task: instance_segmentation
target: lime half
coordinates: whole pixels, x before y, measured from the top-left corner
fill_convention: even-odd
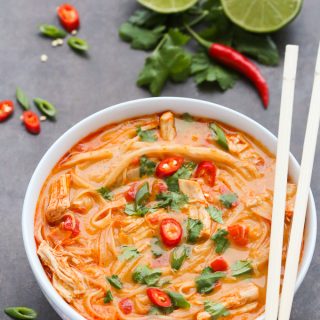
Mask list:
[[[262,33],[273,32],[279,30],[291,21],[298,15],[301,8],[303,0],[222,0],[222,4],[225,12],[230,19],[236,24],[246,30],[253,32]]]
[[[198,0],[138,0],[139,3],[148,8],[159,13],[163,13],[165,14],[181,12],[186,10],[193,6]]]

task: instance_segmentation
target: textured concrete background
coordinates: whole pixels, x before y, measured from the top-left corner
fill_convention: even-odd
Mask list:
[[[14,118],[0,125],[0,307],[0,319],[7,319],[5,315],[1,315],[3,307],[11,305],[24,305],[32,307],[40,312],[39,319],[54,320],[60,319],[49,305],[39,289],[29,267],[23,247],[20,222],[23,199],[30,178],[38,162],[50,145],[64,132],[81,119],[101,109],[119,102],[149,96],[147,92],[135,86],[137,74],[143,64],[145,56],[143,52],[130,50],[126,43],[119,40],[117,33],[118,26],[126,19],[136,6],[134,0],[71,0],[77,7],[81,14],[82,27],[79,36],[87,39],[91,47],[89,57],[76,56],[67,46],[52,48],[49,41],[37,36],[37,25],[44,23],[57,23],[55,16],[55,7],[60,4],[61,0],[0,0],[0,99],[13,99],[16,86],[20,86],[32,97],[40,96],[54,103],[60,111],[56,123],[44,122],[40,136],[33,136],[25,132],[19,121],[20,110],[17,106]],[[299,17],[288,27],[276,35],[276,40],[283,54],[285,43],[300,44],[299,65],[293,127],[292,152],[300,160],[301,152],[313,75],[317,46],[320,36],[320,25],[319,20],[320,4],[319,0],[307,0]],[[191,80],[184,84],[167,86],[162,95],[198,98],[219,103],[241,112],[256,120],[274,133],[277,132],[282,64],[276,68],[261,68],[271,87],[271,103],[268,111],[263,110],[257,94],[245,80],[238,81],[234,89],[224,93],[214,89],[198,90]],[[292,320],[311,320],[320,319],[320,308],[318,296],[320,289],[320,255],[318,243],[310,270],[295,298]],[[320,149],[318,147],[312,184],[317,206],[319,207],[320,181]],[[40,63],[40,55],[46,53],[49,58],[47,63]]]

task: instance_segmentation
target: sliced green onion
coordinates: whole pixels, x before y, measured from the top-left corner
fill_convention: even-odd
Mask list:
[[[52,119],[56,116],[57,112],[57,111],[53,104],[43,99],[39,98],[36,98],[33,100],[38,109],[46,116]]]
[[[52,25],[42,24],[44,25],[40,25],[39,29],[41,34],[47,37],[55,39],[61,38],[65,38],[67,34],[65,31],[53,25]]]
[[[18,87],[16,90],[16,98],[18,102],[22,107],[25,110],[29,110],[30,108],[29,100],[25,93],[23,92],[21,88]]]
[[[81,52],[86,52],[89,48],[88,44],[87,43],[84,39],[82,39],[75,37],[70,37],[67,42],[70,47],[75,50]]]
[[[8,316],[14,319],[36,319],[37,317],[37,312],[34,310],[30,308],[24,307],[7,307],[9,308],[5,308],[4,311]]]

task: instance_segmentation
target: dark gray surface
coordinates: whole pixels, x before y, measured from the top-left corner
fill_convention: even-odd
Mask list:
[[[42,23],[56,23],[55,8],[62,1],[56,0],[47,1],[39,0],[0,0],[0,99],[13,99],[16,85],[22,87],[31,97],[40,96],[54,103],[59,110],[58,121],[54,123],[44,122],[40,136],[33,136],[25,132],[19,121],[20,110],[17,106],[14,118],[0,126],[0,218],[0,308],[11,305],[27,305],[39,311],[40,319],[55,320],[59,318],[49,305],[39,289],[29,267],[23,247],[20,222],[23,199],[30,177],[38,162],[48,148],[60,135],[77,122],[92,113],[119,102],[148,96],[147,92],[135,86],[136,76],[144,61],[144,52],[130,50],[127,44],[120,41],[117,35],[117,28],[129,15],[135,7],[135,0],[96,0],[72,1],[80,10],[82,25],[80,35],[87,39],[91,47],[89,58],[77,56],[66,45],[58,48],[52,48],[49,41],[38,36],[36,26]],[[316,51],[320,33],[319,13],[320,9],[320,0],[307,0],[300,16],[289,26],[275,37],[283,54],[285,43],[300,44],[300,54],[294,117],[292,145],[292,152],[300,159],[314,68]],[[168,85],[162,95],[198,98],[219,103],[248,115],[275,133],[277,133],[282,67],[262,69],[269,82],[271,87],[271,103],[268,111],[264,111],[254,90],[244,81],[239,81],[234,89],[222,94],[217,90],[199,91],[192,81],[179,85]],[[320,253],[317,245],[313,261],[306,278],[296,296],[291,320],[309,320],[320,319],[320,308],[318,296],[320,289]],[[320,148],[317,149],[312,186],[317,205],[319,208]],[[40,56],[44,52],[49,58],[47,63],[40,63]],[[5,318],[0,311],[0,320]]]

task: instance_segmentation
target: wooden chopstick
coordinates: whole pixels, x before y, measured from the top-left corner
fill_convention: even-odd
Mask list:
[[[298,56],[298,46],[291,45],[287,45],[286,48],[284,66],[280,112],[278,136],[274,190],[272,218],[269,260],[267,287],[266,310],[266,320],[276,320],[278,315],[280,283],[283,237],[285,212],[288,168],[290,149],[290,143],[293,103],[294,99],[295,81]]]
[[[282,290],[279,313],[279,320],[285,320],[289,319],[291,311],[297,275],[300,258],[300,254],[304,228],[311,179],[317,140],[320,116],[320,44],[319,46],[311,100],[303,149],[300,173],[298,183],[297,192],[292,223],[291,232],[288,249],[287,256],[284,279]]]

